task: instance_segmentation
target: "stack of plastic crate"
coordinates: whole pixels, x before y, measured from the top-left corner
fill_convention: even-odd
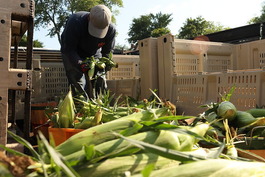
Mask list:
[[[230,101],[234,103],[237,108],[241,110],[246,110],[257,106],[261,107],[265,105],[265,97],[264,92],[265,88],[264,77],[264,73],[263,69],[265,65],[265,40],[261,40],[239,44],[231,44],[205,41],[187,40],[176,39],[171,35],[165,35],[157,39],[158,51],[158,65],[160,97],[171,100],[177,106],[179,113],[191,114],[195,115],[204,111],[198,107],[211,102],[221,102],[221,96],[229,92],[232,87],[236,87]]]
[[[265,70],[264,72],[265,64],[265,41],[263,38],[262,40],[258,40],[235,45],[235,69],[223,74],[218,74],[217,85],[217,91],[222,93],[224,92],[228,92],[231,87],[235,86],[235,90],[231,97],[231,101],[235,104],[238,109],[242,110],[246,110],[251,108],[260,107],[265,107]],[[220,102],[220,95],[218,99]]]
[[[113,68],[109,71],[107,75],[107,79],[108,89],[110,90],[111,94],[116,94],[114,95],[118,97],[120,95],[126,96],[130,96],[136,99],[139,97],[140,87],[140,70],[139,55],[113,55],[113,58],[114,62],[118,64],[118,68]]]
[[[140,87],[141,93],[140,95],[141,99],[147,98],[152,94],[150,90],[154,90],[158,89],[159,94],[160,94],[159,85],[160,84],[158,78],[160,73],[159,72],[159,68],[163,66],[158,66],[158,50],[159,50],[157,46],[157,38],[148,38],[141,40],[138,42],[140,55],[140,80],[141,78]]]
[[[234,45],[222,43],[205,41],[189,40],[175,39],[171,34],[157,38],[158,48],[159,81],[160,97],[171,100],[177,107],[178,113],[193,114],[197,114],[203,111],[199,107],[204,104],[212,102],[217,100],[216,81],[217,73],[222,73],[234,69],[234,53],[235,49]]]
[[[64,67],[62,61],[61,54],[59,50],[40,49],[33,49],[33,60],[32,83],[32,103],[43,103],[57,100],[65,95],[69,90],[69,86]],[[114,62],[118,64],[118,68],[112,68],[112,70],[107,73],[107,81],[108,87],[112,94],[115,94],[116,96],[123,95],[131,96],[135,98],[139,96],[140,69],[139,60],[139,55],[118,55],[114,54],[113,57]],[[25,50],[21,49],[18,54],[19,56],[19,68],[23,68],[25,64]],[[24,96],[24,92],[22,91],[17,93],[17,98],[19,102]],[[21,113],[21,109],[16,109],[17,113]],[[17,117],[18,120],[22,118]]]
[[[8,114],[8,90],[29,90],[31,86],[31,71],[24,69],[16,69],[10,68],[10,50],[14,34],[16,29],[21,29],[19,35],[15,37],[21,37],[22,30],[24,33],[23,25],[25,28],[27,20],[30,21],[29,19],[33,20],[34,6],[33,1],[27,0],[10,0],[8,1],[0,1],[0,62],[0,73],[1,77],[0,92],[0,126],[0,144],[6,145],[7,141],[7,136]],[[29,132],[23,132],[26,134]]]

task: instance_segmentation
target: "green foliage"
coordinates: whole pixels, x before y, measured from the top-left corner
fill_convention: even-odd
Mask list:
[[[184,24],[184,26],[179,30],[179,34],[177,36],[178,38],[183,39],[190,39],[197,36],[208,34],[215,32],[222,31],[220,30],[228,29],[219,24],[214,24],[214,22],[208,21],[207,21],[202,17],[200,16],[194,19],[192,18],[188,18]]]
[[[22,37],[20,43],[19,41],[19,46],[21,46],[26,47],[27,45],[27,36],[26,35],[22,35],[24,36]],[[34,40],[33,43],[33,47],[43,48],[44,47],[42,42],[38,41],[39,40]]]
[[[135,43],[139,40],[150,37],[157,37],[161,34],[162,35],[170,32],[167,28],[167,27],[172,20],[171,15],[173,14],[163,14],[160,12],[156,14],[149,13],[151,14],[145,15],[143,15],[138,18],[134,18],[129,30],[128,35],[129,36],[128,41],[130,43]]]
[[[88,11],[94,6],[98,4],[104,4],[110,8],[112,11],[112,7],[115,6],[121,7],[124,5],[123,4],[122,0],[35,0],[35,26],[37,29],[41,27],[45,28],[49,27],[48,30],[49,31],[48,36],[52,37],[56,36],[59,42],[60,43],[61,43],[61,39],[60,35],[67,20],[69,16],[70,15],[78,11]],[[114,11],[113,16],[113,21],[115,21],[115,14],[117,14],[117,11]]]
[[[261,15],[259,16],[254,17],[247,22],[250,24],[252,24],[265,22],[265,2],[263,2],[261,13]]]
[[[154,37],[159,37],[166,34],[170,33],[170,30],[167,28],[158,28],[156,29],[155,29],[151,32],[151,36]]]

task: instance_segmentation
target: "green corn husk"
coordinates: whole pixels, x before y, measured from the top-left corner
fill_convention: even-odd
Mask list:
[[[264,126],[265,128],[265,117],[259,117],[261,118],[256,118],[256,121],[252,122],[252,123],[240,128],[239,132],[240,131],[246,132],[248,136],[255,136],[264,137],[265,135]]]
[[[191,151],[196,143],[198,143],[199,139],[197,139],[194,135],[184,134],[180,134],[179,133],[178,138],[180,142],[180,148],[175,150],[186,151]],[[185,128],[189,131],[198,135],[202,137],[205,135],[209,128],[210,127],[209,124],[206,124],[202,123],[204,124],[199,124],[194,127],[185,126]]]
[[[190,163],[177,166],[170,167],[152,171],[150,177],[264,177],[265,175],[265,163],[257,162],[250,162],[240,161],[221,159],[211,159],[207,160],[202,160]],[[142,174],[138,174],[137,175],[133,175],[130,177],[142,177]]]
[[[75,118],[75,107],[73,99],[71,89],[67,94],[64,99],[58,106],[59,117],[57,121],[58,121],[59,128],[71,128],[73,127],[73,123]]]
[[[218,115],[214,112],[209,113],[206,117],[205,117],[207,121],[208,122],[212,124],[212,126],[217,128],[221,130],[224,130],[224,126],[222,122],[223,121],[217,121],[218,117]]]
[[[92,80],[94,76],[95,71],[95,67],[96,65],[94,60],[91,60],[90,66],[89,67],[90,69],[88,71],[88,76],[90,80]]]
[[[193,150],[194,145],[199,141],[192,135],[172,131],[168,130],[161,130],[159,131],[149,131],[135,134],[128,137],[130,139],[141,141],[170,149],[181,151],[189,151]],[[128,141],[121,139],[114,139],[116,140],[111,140],[100,144],[94,147],[96,151],[100,152],[100,156],[105,158],[110,156],[113,157],[121,155],[129,155],[130,153],[134,153],[140,151],[141,149],[136,147]],[[210,126],[206,124],[202,124],[196,126],[189,129],[190,131],[199,135],[199,136],[203,136]],[[85,150],[81,150],[64,157],[69,161],[73,162],[78,160],[85,156]]]
[[[103,69],[107,66],[106,65],[105,63],[101,61],[97,61],[96,64],[97,67],[101,69]]]
[[[83,119],[82,122],[75,123],[74,128],[77,129],[85,129],[89,128],[93,126],[92,122],[93,122],[94,117],[87,117]]]
[[[129,155],[136,152],[140,151],[140,148],[138,148],[133,145],[129,142],[125,140],[118,138],[118,139],[107,141],[100,144],[94,147],[94,148],[99,154],[97,158],[104,157],[104,158],[109,157],[115,157],[121,155]],[[174,137],[175,132],[165,131],[148,131],[146,132],[138,133],[134,135],[129,136],[128,138],[140,141],[143,141],[151,144],[155,144],[163,147],[172,148],[178,148],[180,147],[180,143],[177,137],[178,136]],[[82,159],[82,156],[85,157],[85,151],[81,150],[64,157],[67,158],[65,159],[71,162],[80,159]]]
[[[140,153],[142,154],[138,154],[127,156],[121,157],[117,157],[105,160],[105,161],[94,164],[93,165],[85,164],[78,168],[76,168],[80,176],[87,176],[89,173],[89,177],[110,177],[125,176],[125,172],[127,174],[133,174],[138,173],[145,168],[148,164],[153,164],[155,170],[160,169],[166,167],[174,166],[178,166],[180,162],[149,153]]]
[[[100,108],[96,113],[94,117],[95,118],[87,117],[80,123],[75,125],[75,128],[78,129],[85,129],[95,126],[99,124],[102,118],[103,111]]]
[[[93,144],[96,145],[106,141],[111,140],[116,138],[116,136],[109,132],[112,132],[110,131],[118,132],[130,127],[133,127],[137,122],[142,121],[152,120],[155,119],[160,116],[164,116],[168,114],[168,108],[162,107],[164,108],[153,109],[131,114],[127,116],[118,119],[102,124],[89,128],[75,135],[74,135],[61,144],[56,147],[56,150],[62,154],[63,155],[68,155],[74,152],[78,151],[82,149],[83,145],[89,145]]]
[[[250,109],[245,112],[247,112],[251,114],[252,116],[256,118],[261,117],[265,117],[265,109],[257,108],[252,108],[254,109]]]
[[[220,103],[217,109],[217,115],[225,119],[229,119],[227,120],[231,121],[235,118],[237,109],[236,108],[233,103],[232,103],[228,101],[224,101]]]
[[[237,128],[240,128],[248,125],[256,121],[257,119],[253,117],[250,113],[243,111],[237,111],[236,114],[236,116],[233,121],[230,122],[230,124]]]

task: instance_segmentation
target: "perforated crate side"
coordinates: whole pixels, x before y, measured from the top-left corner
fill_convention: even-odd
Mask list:
[[[203,60],[204,66],[204,72],[222,72],[233,69],[232,64],[231,53],[231,55],[226,56],[218,55],[220,56],[212,55],[204,55],[204,62]]]
[[[57,96],[61,96],[66,94],[69,90],[69,86],[65,71],[63,64],[64,63],[58,62],[49,63],[51,62],[46,62],[41,64],[42,66],[42,76],[41,80],[42,84],[41,92],[42,96],[48,98],[46,99],[51,99]]]
[[[199,112],[198,107],[204,103],[206,99],[206,86],[205,82],[207,82],[203,76],[201,75],[198,76],[192,75],[188,76],[175,76],[173,79],[173,90],[172,88],[173,94],[173,100],[172,98],[173,103],[175,103],[177,110],[177,114],[194,115],[195,115]]]
[[[107,78],[108,80],[121,79],[126,79],[139,78],[140,76],[139,56],[140,55],[113,55],[113,60],[118,64],[118,68],[112,68],[107,74]]]
[[[157,38],[148,38],[144,39],[139,41],[139,42],[140,64],[141,92],[141,97],[142,99],[148,97],[150,94],[150,89],[155,90],[153,89],[158,89],[160,95],[161,88],[160,90],[159,86],[162,85],[159,83],[160,79],[159,80],[160,74],[162,75],[164,74],[159,71],[159,64],[157,40]]]
[[[163,95],[168,98],[171,97],[170,92],[171,94],[172,82],[171,77],[175,75],[196,75],[202,73],[208,73],[225,71],[234,68],[234,53],[235,49],[234,45],[214,42],[202,41],[191,40],[175,39],[173,35],[169,34],[158,38],[158,45],[159,67],[159,88],[162,88]]]
[[[172,78],[173,82],[172,89],[172,96],[171,101],[176,105],[177,113],[178,114],[180,115],[184,113],[186,115],[193,115],[195,116],[201,113],[206,109],[199,106],[213,102],[216,102],[217,93],[216,90],[216,75],[214,74],[210,74],[208,75],[185,75],[175,76]]]
[[[134,63],[132,62],[128,63],[129,62],[125,63],[119,63],[118,66],[119,64],[118,68],[112,68],[107,74],[107,79],[109,80],[122,79],[135,78],[134,72],[135,70]]]
[[[265,67],[265,40],[263,39],[264,40],[259,40],[236,45],[236,54],[237,52],[236,59],[236,68],[237,70],[248,69],[260,69]]]
[[[124,96],[129,96],[134,98],[137,99],[139,98],[140,86],[140,80],[138,79],[124,79],[122,80],[107,80],[108,89],[110,90],[111,94],[115,94],[115,97],[117,97],[121,95]]]
[[[174,69],[174,74],[178,75],[197,74],[203,72],[220,72],[225,71],[229,69],[233,69],[234,51],[234,45],[221,43],[204,41],[188,40],[174,39],[174,48],[176,55],[176,63]],[[184,63],[184,67],[187,65],[193,66],[185,70],[180,68]]]
[[[200,60],[198,55],[180,54],[176,54],[176,63],[175,70],[177,75],[193,75],[198,74],[199,68],[198,70]]]
[[[263,71],[250,71],[247,70],[243,71],[236,71],[229,73],[221,74],[218,76],[217,83],[218,93],[225,94],[223,93],[228,93],[229,90],[234,86],[235,86],[235,90],[232,96],[230,101],[234,103],[238,110],[242,110],[243,111],[251,108],[255,108],[257,106],[264,106],[265,104],[265,72]],[[218,99],[219,103],[221,101],[221,97],[219,95]]]
[[[261,68],[259,69],[265,68],[265,41],[264,39],[262,40],[258,40],[250,43],[251,54],[250,55],[254,58],[251,60],[253,63],[253,69]]]

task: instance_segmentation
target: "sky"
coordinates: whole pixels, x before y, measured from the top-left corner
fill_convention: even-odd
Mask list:
[[[199,16],[203,17],[206,21],[212,21],[225,27],[234,28],[247,25],[247,22],[253,17],[261,15],[262,6],[265,0],[123,0],[123,8],[114,8],[120,12],[116,17],[116,26],[118,34],[116,38],[116,44],[123,46],[130,46],[127,40],[128,38],[128,32],[134,18],[140,18],[141,15],[147,15],[151,13],[155,14],[160,12],[164,14],[171,14],[172,20],[168,27],[173,35],[178,34],[179,30],[183,25],[187,18],[196,18]],[[57,38],[51,38],[47,36],[48,32],[47,29],[34,30],[34,40],[38,40],[42,42],[45,48],[54,49],[59,49],[60,47]]]

